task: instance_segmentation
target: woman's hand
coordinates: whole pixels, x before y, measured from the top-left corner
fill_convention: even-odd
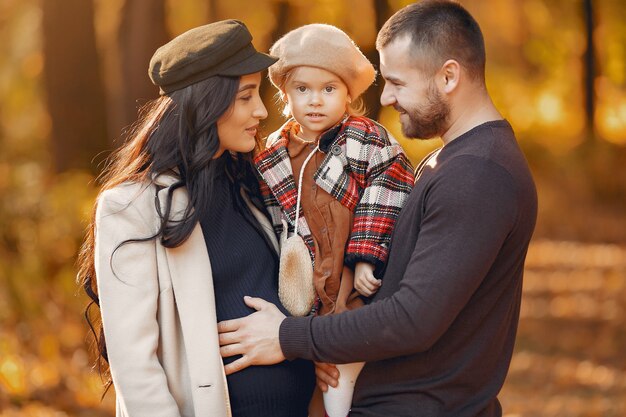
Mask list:
[[[373,273],[375,268],[372,264],[365,262],[358,262],[355,267],[354,282],[355,289],[362,295],[369,297],[376,293],[382,284],[381,280],[375,278]]]

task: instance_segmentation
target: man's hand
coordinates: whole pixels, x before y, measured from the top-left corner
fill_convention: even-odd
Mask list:
[[[369,297],[376,293],[382,284],[381,280],[375,278],[373,273],[375,268],[372,264],[365,262],[359,262],[355,265],[354,282],[354,288],[362,295]]]
[[[338,386],[339,372],[336,365],[327,363],[319,362],[315,362],[315,366],[316,380],[318,386],[322,392],[327,392],[330,385],[335,388]]]
[[[223,358],[242,354],[242,357],[225,366],[226,375],[242,370],[252,365],[269,365],[281,362],[285,359],[280,346],[279,335],[279,328],[285,317],[275,305],[260,298],[256,298],[245,296],[244,301],[248,306],[258,311],[246,317],[225,321],[218,323],[220,353]]]

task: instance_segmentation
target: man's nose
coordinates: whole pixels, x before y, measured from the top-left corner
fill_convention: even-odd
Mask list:
[[[396,103],[396,99],[388,84],[385,84],[382,92],[380,98],[380,102],[382,106],[390,106]]]

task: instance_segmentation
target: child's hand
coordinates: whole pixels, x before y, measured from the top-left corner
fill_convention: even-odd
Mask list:
[[[316,381],[318,386],[322,392],[327,392],[329,386],[336,388],[339,382],[339,377],[340,375],[336,365],[327,363],[319,362],[314,362],[315,366]]]
[[[376,293],[382,284],[381,280],[375,278],[373,273],[375,268],[374,265],[364,262],[358,262],[355,267],[354,284],[355,289],[362,295],[369,297]]]

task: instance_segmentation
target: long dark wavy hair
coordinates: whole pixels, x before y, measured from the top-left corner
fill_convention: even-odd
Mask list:
[[[219,148],[217,121],[222,115],[231,110],[239,87],[239,77],[215,76],[149,102],[141,109],[137,122],[131,127],[124,143],[111,157],[99,180],[102,185],[101,192],[115,187],[125,182],[150,183],[158,174],[177,171],[180,179],[169,188],[164,212],[159,214],[161,218],[160,228],[154,236],[139,236],[131,242],[159,239],[163,246],[169,248],[177,247],[186,241],[203,214],[211,205],[210,197],[216,170],[225,170],[235,187],[245,189],[256,207],[263,210],[257,181],[250,162],[252,154],[236,154],[226,158],[226,165],[218,163],[214,158]],[[86,236],[78,256],[78,281],[90,299],[84,313],[94,338],[94,345],[97,355],[96,364],[105,385],[105,394],[112,383],[108,363],[108,358],[100,314],[92,311],[94,305],[99,307],[99,301],[94,260],[96,202]],[[187,190],[190,203],[181,221],[167,222],[174,190],[184,186]]]

